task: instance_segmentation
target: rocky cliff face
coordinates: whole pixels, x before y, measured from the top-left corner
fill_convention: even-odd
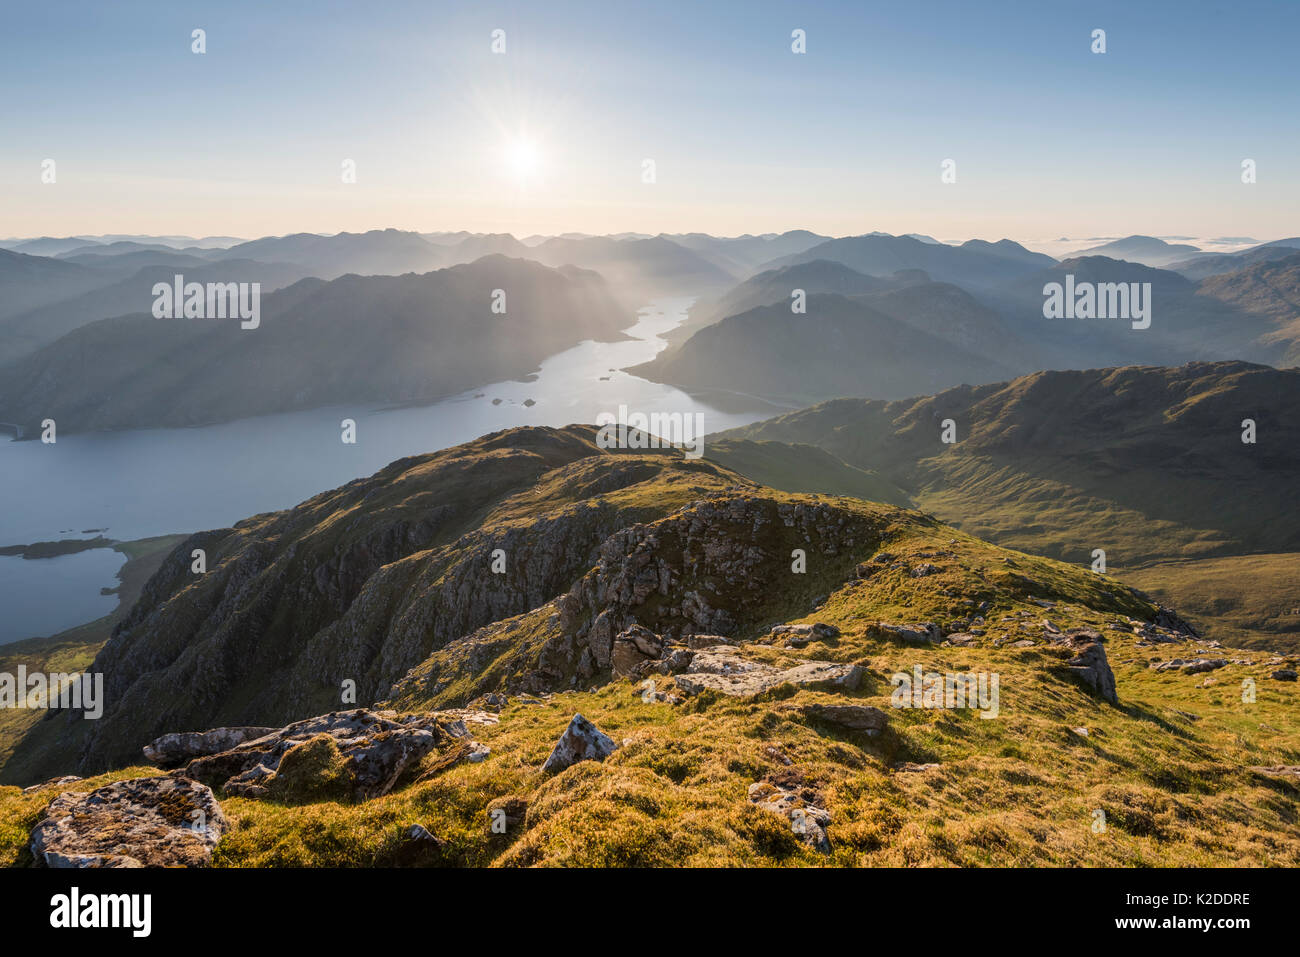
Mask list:
[[[700,502],[653,524],[632,526],[613,535],[600,547],[597,564],[557,604],[563,636],[547,644],[541,662],[553,673],[574,672],[581,680],[609,670],[615,636],[633,624],[666,635],[677,637],[699,634],[730,636],[760,628],[761,624],[811,611],[820,588],[844,580],[860,552],[873,550],[886,522],[822,502],[790,502],[762,496],[735,494]],[[792,571],[798,561],[811,565],[812,573]]]

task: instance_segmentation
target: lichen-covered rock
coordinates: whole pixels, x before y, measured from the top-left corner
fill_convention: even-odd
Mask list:
[[[83,779],[79,776],[75,775],[65,775],[39,784],[33,785],[23,788],[23,793],[28,794],[55,787],[66,788],[67,785],[77,782]]]
[[[228,824],[211,789],[196,781],[167,776],[121,781],[86,792],[69,791],[56,797],[31,833],[31,851],[38,865],[62,868],[105,867],[205,867]]]
[[[579,762],[589,760],[602,761],[616,750],[618,746],[612,738],[602,732],[580,714],[575,714],[554,747],[541,769],[545,773],[557,773]]]
[[[687,672],[676,676],[677,687],[690,696],[707,689],[738,697],[757,695],[787,684],[802,687],[824,686],[848,690],[855,690],[861,684],[862,670],[858,665],[815,661],[784,669],[740,657],[727,648],[697,652]]]
[[[760,809],[779,815],[790,822],[792,832],[799,836],[803,842],[823,853],[829,853],[831,848],[826,830],[831,820],[830,813],[815,803],[819,799],[811,789],[799,786],[785,786],[769,781],[753,783],[748,790],[748,800]]]

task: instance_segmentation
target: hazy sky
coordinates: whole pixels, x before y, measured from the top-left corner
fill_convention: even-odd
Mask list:
[[[367,2],[3,2],[0,58],[0,236],[124,233],[255,235],[378,228],[533,232],[762,232],[804,227],[835,235],[885,231],[1030,240],[1127,234],[1278,237],[1300,234],[1300,67],[1300,2],[967,2],[580,2],[511,3]],[[1257,161],[1258,183],[1243,186],[1239,168],[1246,157]],[[807,54],[791,53],[791,30],[806,30]],[[1090,52],[1092,29],[1106,30],[1107,53]],[[940,182],[940,163],[956,161],[957,183]],[[206,54],[190,52],[195,28],[206,30]],[[56,183],[40,182],[44,159],[55,159]],[[506,54],[490,51],[495,28],[506,33]],[[356,163],[356,184],[340,181],[345,158]],[[642,183],[643,160],[654,159],[657,183]]]

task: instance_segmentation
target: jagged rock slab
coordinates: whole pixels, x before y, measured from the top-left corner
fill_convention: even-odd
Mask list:
[[[177,767],[197,757],[223,752],[250,740],[256,739],[275,732],[277,728],[265,727],[225,727],[202,732],[184,732],[164,734],[142,748],[146,760],[165,769]]]
[[[31,851],[38,864],[55,868],[204,866],[211,862],[212,852],[228,825],[213,792],[201,783],[183,778],[165,776],[121,781],[87,792],[66,792],[56,797],[31,833]]]
[[[1291,766],[1281,765],[1276,765],[1272,766],[1252,766],[1251,770],[1262,774],[1300,777],[1300,765]]]
[[[486,711],[498,713],[504,709],[510,702],[509,696],[498,692],[490,692],[477,698],[467,704],[469,709]]]
[[[589,760],[604,761],[618,746],[614,740],[602,732],[580,714],[575,714],[559,739],[542,767],[543,773],[557,773],[579,762]]]
[[[738,697],[761,694],[786,684],[802,687],[822,685],[849,690],[855,689],[861,684],[862,672],[861,666],[823,661],[808,662],[788,669],[779,669],[766,664],[741,658],[732,652],[715,650],[697,652],[686,673],[677,675],[675,679],[678,688],[690,696],[707,689]]]
[[[615,676],[635,676],[643,664],[661,659],[664,652],[664,639],[643,626],[637,624],[633,624],[616,635],[613,641],[611,657],[611,670]]]
[[[500,723],[499,713],[491,711],[468,708],[451,708],[441,710],[437,713],[452,720],[452,724],[443,724],[444,729],[454,736],[461,737],[468,734],[467,725],[494,726]]]
[[[413,824],[403,832],[402,840],[392,854],[390,859],[382,862],[386,865],[397,867],[439,866],[443,861],[443,857],[448,842],[436,836],[419,824]]]

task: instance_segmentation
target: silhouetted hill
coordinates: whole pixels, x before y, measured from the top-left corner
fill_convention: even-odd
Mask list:
[[[807,402],[838,395],[861,394],[890,398],[961,383],[995,380],[1007,376],[1006,367],[855,300],[832,294],[809,295],[806,314],[792,314],[789,300],[731,316],[698,331],[677,350],[627,371],[704,395],[715,391],[795,402]]]
[[[55,418],[61,431],[193,425],[341,403],[364,405],[429,401],[476,385],[530,374],[542,359],[586,339],[615,340],[632,318],[597,274],[571,267],[556,270],[523,260],[489,256],[476,262],[421,275],[363,277],[351,274],[332,281],[306,280],[264,298],[259,329],[242,329],[238,320],[156,319],[149,315],[104,319],[82,327],[0,373],[0,420],[34,426],[46,417]],[[505,290],[507,313],[492,313],[493,290]]]
[[[112,282],[114,277],[80,265],[42,256],[32,255],[0,249],[0,320],[53,302],[74,297],[91,289],[102,287]]]
[[[179,254],[172,257],[154,252],[124,254],[112,257],[115,264],[133,259],[138,255],[165,262],[139,269],[127,278],[72,298],[58,301],[0,321],[0,364],[8,363],[29,355],[75,329],[101,319],[150,311],[154,298],[152,290],[156,282],[173,283],[175,274],[181,273],[187,282],[260,282],[264,295],[303,278],[307,273],[301,266],[233,260],[215,264]]]
[[[1127,237],[1073,252],[1067,258],[1075,259],[1098,256],[1138,263],[1144,265],[1162,268],[1201,252],[1199,247],[1186,244],[1172,244],[1154,237],[1139,235],[1132,235]]]

